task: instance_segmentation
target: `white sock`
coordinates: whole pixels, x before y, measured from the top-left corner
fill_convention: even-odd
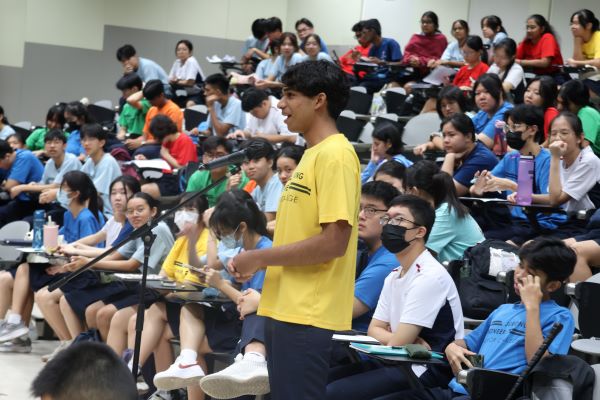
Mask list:
[[[183,348],[180,353],[181,361],[182,362],[186,364],[193,364],[197,362],[197,352],[191,349]]]
[[[265,356],[263,354],[256,352],[250,351],[252,352],[246,352],[244,355],[244,359],[249,361],[258,362],[265,362],[266,360]]]
[[[21,320],[21,315],[13,313],[10,313],[6,321],[10,324],[16,325],[20,323],[21,323],[22,319]]]

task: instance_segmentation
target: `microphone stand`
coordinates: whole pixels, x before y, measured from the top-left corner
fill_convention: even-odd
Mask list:
[[[168,210],[156,218],[150,220],[144,225],[136,229],[124,240],[112,247],[102,253],[77,270],[66,275],[57,281],[47,285],[50,292],[60,288],[84,272],[90,269],[99,261],[103,259],[128,243],[138,238],[142,238],[144,246],[144,258],[142,268],[142,278],[140,284],[139,298],[137,312],[135,345],[134,346],[133,365],[132,372],[135,378],[137,376],[145,309],[144,304],[144,296],[146,288],[147,278],[148,264],[151,248],[156,236],[151,230],[161,222],[168,218],[178,210],[223,182],[231,176],[239,172],[241,169],[239,164],[234,164],[234,167],[225,175],[191,196],[187,199]],[[201,165],[199,170],[203,170],[205,165]]]

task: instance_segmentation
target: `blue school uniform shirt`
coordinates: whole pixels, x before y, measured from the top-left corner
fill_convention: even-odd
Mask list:
[[[262,189],[258,184],[251,194],[251,195],[258,207],[263,213],[270,212],[277,212],[280,198],[283,190],[283,186],[277,174],[273,174],[272,176]]]
[[[76,155],[74,156],[79,156],[85,152],[81,143],[80,130],[73,130],[69,135],[67,141],[66,152],[69,153]]]
[[[540,152],[534,159],[534,183],[533,194],[547,194],[549,185],[549,174],[551,157],[550,152],[543,147]],[[514,150],[505,155],[502,159],[491,172],[495,177],[504,178],[517,182],[520,153]],[[542,228],[553,229],[566,221],[566,215],[562,214],[547,214],[537,213],[536,218]],[[528,218],[521,207],[511,207],[512,218],[528,221]]]
[[[495,122],[499,120],[504,120],[504,115],[506,111],[511,109],[514,107],[512,104],[505,101],[491,118],[486,111],[480,111],[472,117],[472,121],[474,125],[476,134],[482,133],[494,141],[495,129]]]
[[[490,170],[496,166],[498,162],[497,158],[493,152],[480,142],[476,142],[474,149],[463,162],[459,168],[454,171],[453,179],[467,188],[471,186],[471,182],[474,176],[477,171]]]
[[[520,374],[527,365],[525,349],[526,317],[526,310],[522,303],[515,304],[505,304],[498,307],[483,323],[464,338],[466,344],[469,350],[484,356],[484,368],[516,374]],[[551,344],[547,350],[552,354],[568,354],[574,330],[574,323],[573,318],[569,310],[560,306],[553,299],[540,303],[540,324],[544,337],[547,337],[554,323],[559,322],[563,324],[563,328]],[[458,393],[468,394],[462,385],[458,384],[455,378],[449,383],[449,388]]]
[[[373,161],[370,161],[361,173],[361,183],[364,184],[373,176],[374,176],[377,170],[386,160],[382,160],[378,163],[374,163]],[[398,162],[402,164],[407,168],[413,165],[413,162],[409,160],[401,154],[397,154],[392,157],[393,160]]]
[[[320,44],[321,52],[328,53],[328,49],[325,43],[321,37],[320,40]],[[300,48],[303,52],[305,48],[305,41],[302,41],[300,45]]]
[[[163,84],[166,96],[167,95],[168,97],[171,93],[171,89],[167,75],[163,68],[158,64],[155,61],[141,57],[139,57],[139,63],[138,68],[136,72],[143,82],[145,83],[150,80],[156,79],[160,80]]]
[[[81,171],[87,174],[92,180],[99,194],[102,198],[104,205],[104,212],[109,215],[112,215],[112,206],[110,202],[110,184],[118,177],[122,175],[120,167],[117,161],[109,153],[105,153],[98,163],[99,164],[95,164],[92,158],[88,157],[81,169]]]
[[[400,46],[396,40],[389,38],[382,38],[382,43],[378,46],[372,44],[369,50],[368,57],[376,57],[384,61],[400,61],[402,58],[402,54]],[[367,74],[364,79],[381,79],[386,77],[389,69],[386,67],[379,67],[375,73]]]
[[[251,279],[246,282],[242,283],[241,290],[243,291],[247,289],[253,289],[260,292],[262,291],[266,270],[264,269],[260,269],[255,273]],[[269,238],[262,235],[256,246],[256,249],[264,249],[272,247],[272,242]]]
[[[66,243],[72,243],[84,237],[97,233],[101,229],[105,222],[103,215],[100,212],[100,221],[98,221],[92,212],[88,208],[84,208],[75,218],[69,210],[64,213],[64,219],[62,227],[58,230],[60,235],[64,235],[64,239]],[[104,242],[97,244],[97,247],[104,247]]]
[[[274,67],[272,71],[276,81],[280,81],[282,76],[286,72],[288,68],[303,61],[303,56],[299,53],[294,53],[291,57],[287,65],[286,65],[284,57],[281,55],[277,57]]]
[[[15,159],[9,170],[2,170],[2,180],[7,179],[5,180],[11,179],[23,184],[40,181],[44,171],[44,167],[37,157],[30,150],[21,149],[17,149]],[[15,199],[22,201],[31,201],[30,197],[26,193],[22,193]]]
[[[244,130],[246,123],[246,116],[242,109],[241,102],[237,97],[230,96],[224,108],[220,102],[215,102],[214,109],[218,120],[224,123],[231,125],[231,129],[227,133],[231,133],[236,130]],[[217,135],[217,134],[213,127],[210,117],[208,120],[208,129],[211,129],[213,135]]]
[[[399,266],[399,262],[394,254],[390,253],[384,246],[380,246],[368,259],[367,265],[355,282],[354,297],[370,309],[366,313],[352,320],[352,328],[359,331],[367,331],[379,298],[386,277],[391,273],[393,269]]]

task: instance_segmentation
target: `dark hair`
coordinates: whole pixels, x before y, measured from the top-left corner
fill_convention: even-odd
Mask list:
[[[498,16],[494,15],[490,15],[483,17],[481,20],[481,28],[483,29],[485,25],[486,25],[496,33],[501,32],[506,33],[506,31],[502,24],[502,20]]]
[[[251,26],[252,36],[258,40],[261,40],[265,35],[267,32],[267,27],[268,21],[263,18],[259,18],[254,20]]]
[[[23,134],[20,132],[15,132],[11,134],[6,138],[7,141],[7,143],[10,138],[15,138],[22,146],[25,144],[25,140]]]
[[[555,117],[551,120],[549,127],[550,131],[554,123],[558,118],[562,118],[566,119],[569,124],[577,136],[578,135],[584,135],[583,126],[581,120],[577,115],[569,111],[562,111]]]
[[[143,89],[143,95],[147,100],[151,101],[155,99],[164,94],[164,87],[162,82],[158,79],[151,79],[153,80],[147,81]]]
[[[231,153],[233,150],[233,146],[228,140],[223,137],[217,136],[210,136],[202,142],[202,152],[204,153],[216,150],[218,146],[222,146],[227,152],[227,153]]]
[[[468,35],[463,47],[466,46],[475,51],[479,52],[481,61],[487,64],[488,60],[487,51],[486,51],[482,40],[480,36],[474,35]]]
[[[134,73],[126,74],[118,80],[116,84],[116,88],[121,91],[134,88],[135,86],[138,90],[142,88],[143,84],[141,79],[138,74]]]
[[[32,395],[37,398],[47,395],[56,400],[63,399],[81,399],[94,400],[111,399],[134,400],[138,398],[135,381],[126,365],[109,346],[103,343],[86,341],[74,344],[58,354],[44,366],[32,383],[31,388]]]
[[[55,120],[59,123],[62,128],[66,122],[64,115],[66,104],[64,103],[58,103],[49,108],[49,109],[46,116],[46,121],[51,120]]]
[[[421,19],[422,19],[425,17],[431,19],[435,28],[435,31],[439,32],[439,21],[438,17],[436,13],[432,11],[427,11],[422,14]]]
[[[279,50],[281,46],[281,40],[279,39],[273,39],[275,40],[270,40],[268,46],[269,50],[271,53],[272,56],[274,54],[276,49],[278,49]]]
[[[2,159],[8,154],[10,154],[14,152],[14,149],[10,146],[6,140],[0,139],[0,159]]]
[[[513,39],[509,38],[505,38],[498,43],[494,47],[494,51],[499,49],[503,49],[506,54],[510,59],[510,63],[506,66],[504,75],[500,82],[504,82],[509,73],[510,70],[514,64],[515,60],[515,57],[517,49],[517,44]]]
[[[363,184],[361,191],[361,195],[371,197],[381,201],[388,209],[393,199],[397,197],[400,193],[395,187],[390,184],[386,182],[380,181],[371,181]]]
[[[66,136],[61,129],[52,129],[47,132],[46,133],[44,137],[44,143],[55,140],[59,140],[63,142],[64,143],[68,142]]]
[[[149,131],[156,139],[160,144],[164,140],[166,136],[177,133],[178,129],[175,123],[166,115],[158,114],[150,121]]]
[[[305,151],[304,147],[296,145],[289,145],[281,148],[277,153],[275,158],[274,165],[276,165],[277,161],[280,157],[284,157],[292,159],[296,162],[296,165],[298,165]]]
[[[209,204],[206,195],[198,195],[192,201],[187,203],[185,207],[191,207],[197,210],[199,215],[197,223],[202,221],[202,217],[204,212],[209,208]],[[180,204],[184,202],[197,193],[191,192],[187,192],[180,198]]]
[[[327,109],[331,118],[336,119],[347,104],[349,93],[349,86],[344,72],[336,65],[327,61],[322,60],[320,61],[307,61],[291,66],[282,77],[281,80],[285,87],[284,90],[289,89],[297,91],[306,96],[313,97],[321,93],[325,93],[327,100]]]
[[[573,273],[577,258],[575,251],[568,246],[560,239],[547,237],[541,237],[529,242],[522,247],[519,252],[519,257],[521,262],[525,261],[530,269],[544,272],[547,276],[547,282],[556,281],[563,282]]]
[[[536,25],[540,26],[543,30],[543,33],[549,33],[553,35],[555,35],[555,33],[552,27],[546,19],[545,17],[539,14],[531,14],[527,19],[527,20],[531,20],[530,19],[535,21]]]
[[[285,41],[285,39],[289,39],[296,52],[299,50],[299,46],[297,38],[295,34],[290,32],[283,32],[280,38],[278,39],[281,41],[281,45],[283,45]]]
[[[424,237],[424,242],[427,242],[435,220],[435,211],[429,202],[417,196],[404,194],[398,196],[392,200],[389,207],[399,206],[408,208],[413,217],[413,222],[418,226],[422,226],[426,228],[426,233]]]
[[[299,25],[304,24],[308,26],[310,28],[314,28],[314,26],[312,22],[306,18],[302,18],[298,20],[297,20],[295,24],[295,29],[297,30]]]
[[[577,16],[578,18],[579,24],[585,27],[588,23],[592,23],[591,31],[594,32],[599,30],[599,21],[591,10],[587,9],[581,9],[572,14],[570,21],[572,22],[574,17]]]
[[[558,88],[555,80],[550,76],[545,75],[543,76],[537,76],[530,81],[529,82],[528,87],[532,85],[535,82],[539,81],[539,94],[543,100],[542,108],[545,110],[550,107],[554,107],[556,104],[556,99],[558,95]]]
[[[364,26],[363,22],[361,21],[359,21],[352,26],[351,30],[356,33],[357,32],[361,32]]]
[[[452,30],[453,30],[455,24],[459,23],[465,30],[468,37],[470,30],[470,29],[467,21],[466,21],[462,19],[458,19],[453,22],[451,26]]]
[[[410,188],[414,187],[427,193],[433,198],[435,208],[437,209],[442,203],[447,203],[450,211],[454,211],[459,218],[463,218],[469,215],[469,210],[460,201],[457,194],[453,179],[448,173],[441,171],[435,162],[427,160],[421,160],[409,167],[406,172],[406,187]]]
[[[119,48],[118,49],[116,53],[116,57],[118,61],[123,62],[127,60],[136,55],[136,51],[134,47],[130,44],[126,44]]]
[[[589,104],[590,98],[588,89],[582,81],[577,79],[578,80],[570,80],[564,83],[561,87],[558,96],[562,98],[562,102],[568,109],[570,105],[576,106],[578,110]]]
[[[260,89],[256,88],[249,88],[242,93],[241,100],[241,104],[243,112],[250,112],[255,108],[261,106],[262,102],[269,99],[268,93]]]
[[[495,74],[485,73],[478,78],[475,83],[473,87],[473,93],[475,93],[479,85],[482,85],[490,94],[494,98],[496,102],[496,110],[500,108],[501,104],[504,99],[502,84],[499,77]]]
[[[320,50],[322,50],[321,43],[321,39],[319,35],[315,33],[313,33],[308,35],[307,36],[303,42],[305,45],[308,40],[308,39],[313,38],[316,42],[318,45]]]
[[[266,27],[266,32],[269,33],[276,31],[282,31],[282,22],[280,18],[274,16],[268,19],[267,20]]]
[[[248,229],[261,235],[268,236],[266,225],[266,218],[263,212],[261,212],[251,196],[246,191],[239,189],[233,189],[222,194],[218,201],[210,218],[209,226],[218,236],[223,228],[233,231],[238,227],[241,222],[245,222],[248,227]]]
[[[451,124],[459,132],[466,136],[470,136],[472,141],[475,142],[476,140],[476,136],[475,127],[473,123],[472,119],[463,113],[457,113],[444,119],[443,119],[440,125],[440,130],[443,130],[443,127],[447,124]]]
[[[218,74],[213,74],[208,76],[205,80],[205,85],[209,83],[212,87],[213,86],[224,94],[229,94],[229,80],[223,74],[217,73]]]
[[[390,148],[385,153],[392,156],[403,152],[402,133],[398,126],[394,123],[390,122],[379,122],[375,127],[372,133],[372,137],[381,141],[385,142],[389,142],[391,144]]]
[[[133,195],[133,194],[137,193],[141,191],[141,187],[140,183],[137,179],[130,175],[120,175],[114,179],[111,183],[109,187],[109,197],[115,184],[120,183],[125,187],[126,191],[126,196],[127,202]],[[127,196],[127,192],[131,192],[131,196]]]
[[[97,140],[102,140],[106,142],[108,139],[108,133],[104,130],[100,124],[96,123],[90,123],[88,124],[84,124],[81,129],[81,140],[85,137],[99,139]]]
[[[86,123],[94,122],[94,119],[90,115],[85,106],[79,101],[69,102],[65,107],[64,112],[72,115],[76,117],[77,119],[82,118],[85,124]]]
[[[1,122],[4,124],[9,124],[9,122],[5,115],[4,114],[5,112],[2,106],[0,106],[0,113],[2,116]]]
[[[180,44],[184,44],[188,49],[191,54],[193,51],[193,45],[189,40],[185,39],[180,39],[176,44],[176,51],[178,46],[179,47]]]
[[[504,115],[504,120],[507,121],[509,117],[515,123],[522,123],[531,126],[536,126],[537,130],[534,139],[536,142],[541,144],[544,140],[544,113],[541,107],[528,104],[520,104],[511,109],[506,111]]]
[[[252,138],[243,142],[240,147],[243,149],[247,149],[247,160],[256,160],[260,159],[264,157],[268,160],[273,160],[276,154],[275,150],[272,144],[267,140],[263,138]],[[274,163],[273,166],[274,169]]]
[[[458,87],[450,85],[451,86],[444,86],[440,91],[437,97],[436,105],[436,109],[440,119],[444,118],[441,104],[442,100],[445,100],[458,103],[460,110],[464,113],[467,109],[467,99],[463,91],[458,88]]]
[[[137,192],[132,196],[128,199],[128,202],[133,199],[138,198],[142,199],[146,202],[150,209],[156,208],[158,210],[160,205],[159,201],[150,195],[144,192],[140,191],[138,192]]]
[[[98,222],[101,223],[101,215],[102,211],[100,208],[98,197],[98,193],[94,184],[89,175],[81,171],[75,170],[65,173],[60,187],[61,189],[65,184],[73,191],[78,191],[79,193],[77,201],[82,204],[86,201],[88,201],[88,208],[95,217]]]
[[[406,189],[405,179],[406,181],[406,169],[405,165],[399,162],[392,159],[385,162],[381,164],[381,165],[376,171],[374,175],[374,181],[379,174],[387,175],[402,181],[402,187]]]
[[[378,36],[382,36],[382,31],[380,22],[376,19],[370,19],[362,21],[363,27],[363,29],[366,29],[375,31]]]

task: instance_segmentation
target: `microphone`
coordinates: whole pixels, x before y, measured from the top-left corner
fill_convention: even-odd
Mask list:
[[[230,154],[213,160],[205,164],[200,164],[199,169],[202,170],[210,170],[233,164],[240,164],[247,160],[252,152],[262,149],[261,143],[255,142],[251,142],[248,146],[238,151],[234,152]]]

